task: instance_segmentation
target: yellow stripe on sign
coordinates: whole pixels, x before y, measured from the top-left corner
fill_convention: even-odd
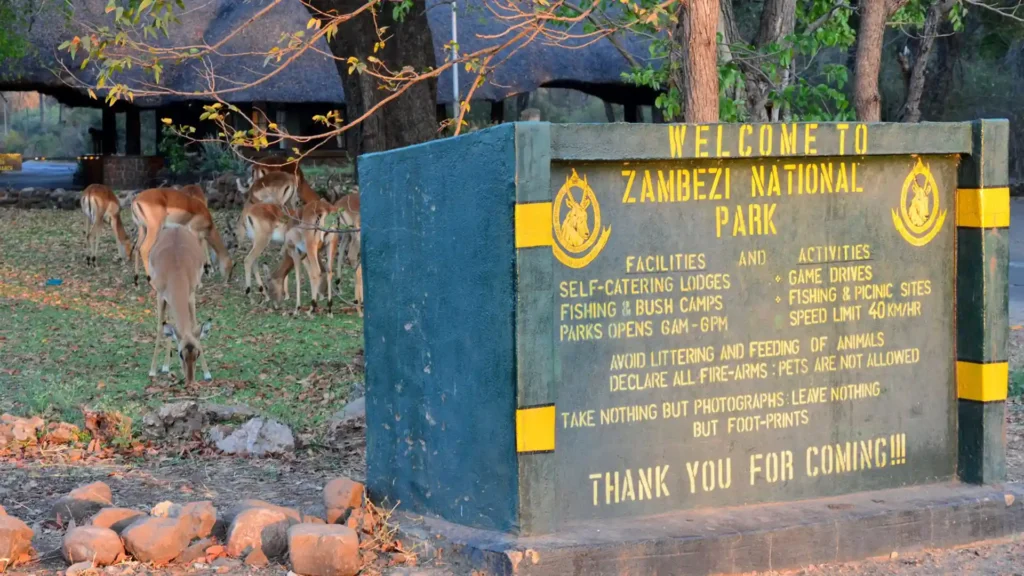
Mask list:
[[[1008,362],[987,363],[983,364],[963,361],[957,361],[957,381],[958,395],[960,399],[983,402],[1006,401],[1008,388]]]
[[[534,203],[515,204],[515,242],[516,248],[524,248],[549,246],[553,245],[552,226],[552,202],[538,202]]]
[[[516,438],[517,452],[521,453],[528,452],[547,452],[555,450],[555,436],[556,414],[554,405],[520,409],[516,410]]]
[[[958,189],[956,198],[957,212],[957,227],[986,228],[1009,227],[1010,223],[1010,194],[1008,186],[999,188]]]

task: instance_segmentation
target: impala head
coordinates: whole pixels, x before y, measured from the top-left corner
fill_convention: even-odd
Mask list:
[[[196,328],[193,333],[179,333],[173,325],[165,323],[162,328],[164,336],[172,338],[177,346],[178,354],[185,377],[185,385],[191,385],[195,380],[195,366],[202,353],[202,346],[200,341],[208,336],[213,321],[208,320],[201,326]]]
[[[123,242],[118,242],[118,250],[123,262],[127,264],[131,262],[135,247],[133,242],[129,239],[127,239]]]

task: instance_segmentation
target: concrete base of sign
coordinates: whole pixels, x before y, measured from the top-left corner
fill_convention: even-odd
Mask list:
[[[507,534],[463,527],[439,519],[408,515],[399,520],[404,538],[423,552],[420,557],[437,557],[460,573],[476,569],[492,575],[557,575],[682,574],[691,575],[796,568],[813,564],[851,561],[924,547],[948,547],[1007,535],[1024,530],[1024,484],[981,486],[951,483],[872,492],[789,503],[687,511],[632,519],[579,523],[548,535],[518,538]]]

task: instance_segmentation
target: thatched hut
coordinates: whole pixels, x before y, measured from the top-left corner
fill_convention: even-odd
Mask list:
[[[299,61],[275,71],[279,65],[256,55],[213,58],[208,62],[217,75],[218,88],[235,87],[226,99],[248,112],[254,108],[293,133],[310,134],[316,130],[311,121],[312,115],[345,106],[341,81],[327,45],[321,41],[320,54],[309,51]],[[488,82],[478,89],[474,98],[495,104],[492,120],[501,121],[502,101],[544,87],[574,88],[609,101],[633,107],[654,102],[655,93],[626,84],[620,76],[630,68],[624,55],[606,39],[583,48],[569,50],[536,42],[518,51],[490,76]],[[67,53],[56,50],[58,45],[81,31],[80,21],[100,25],[109,24],[112,16],[105,12],[107,0],[72,0],[68,17],[55,15],[52,10],[35,15],[28,34],[32,47],[28,56],[0,73],[0,91],[36,91],[50,95],[69,106],[98,106],[62,67],[62,63],[78,71]],[[140,109],[157,109],[157,118],[169,117],[180,123],[196,123],[204,101],[194,93],[208,90],[208,81],[202,68],[194,61],[163,70],[161,85],[174,93],[157,95],[137,95],[133,104],[120,102],[113,108],[104,107],[102,138],[104,155],[116,152],[115,113],[126,113],[127,155],[140,154]],[[227,37],[269,4],[269,0],[205,0],[189,3],[180,17],[181,23],[170,28],[171,38],[152,41],[159,45],[213,44]],[[264,53],[286,34],[305,29],[309,14],[299,0],[287,0],[247,27],[222,48],[227,54]],[[504,27],[478,0],[459,1],[458,40],[464,52],[483,48],[490,43],[479,36],[500,32]],[[445,59],[445,46],[452,38],[451,4],[445,0],[425,0],[438,62]],[[438,81],[439,105],[451,104],[453,97],[451,73],[447,71]],[[646,46],[634,38],[619,38],[619,44],[640,60],[647,54]],[[464,72],[460,76],[460,95],[466,95],[475,77]],[[160,130],[159,122],[151,129]]]

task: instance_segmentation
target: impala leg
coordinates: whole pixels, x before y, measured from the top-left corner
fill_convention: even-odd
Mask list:
[[[357,309],[359,317],[363,317],[363,277],[361,263],[359,263],[356,268],[354,281],[355,285],[355,297]]]
[[[301,267],[297,250],[292,250],[290,254],[293,264],[296,281],[296,300],[294,314],[297,315],[299,311],[301,298]]]
[[[199,358],[201,367],[203,371],[203,377],[206,382],[212,380],[212,375],[209,370],[206,359],[206,350],[204,349]],[[189,310],[192,320],[192,325],[194,326],[198,325],[197,315],[196,311],[195,294],[192,294],[189,301]]]
[[[142,243],[139,250],[142,263],[147,275],[147,283],[150,279],[149,260],[148,260],[150,253],[156,242],[159,234],[159,227],[153,231],[148,230]]]
[[[247,296],[251,291],[251,276],[254,274],[262,295],[265,291],[259,272],[254,265],[270,241],[269,235],[254,235],[253,244],[249,254],[245,257],[244,261],[246,292]]]
[[[92,263],[95,267],[97,265],[101,232],[103,223],[102,217],[97,217],[92,226],[91,234],[92,250]]]
[[[135,245],[133,252],[134,285],[138,287],[139,267],[141,246],[144,239],[146,230],[141,224],[137,226],[137,231]]]
[[[166,338],[163,335],[163,329],[165,309],[165,305],[162,299],[158,295],[156,308],[157,324],[157,329],[154,348],[149,375],[151,377],[157,376],[156,366],[162,340]]]

